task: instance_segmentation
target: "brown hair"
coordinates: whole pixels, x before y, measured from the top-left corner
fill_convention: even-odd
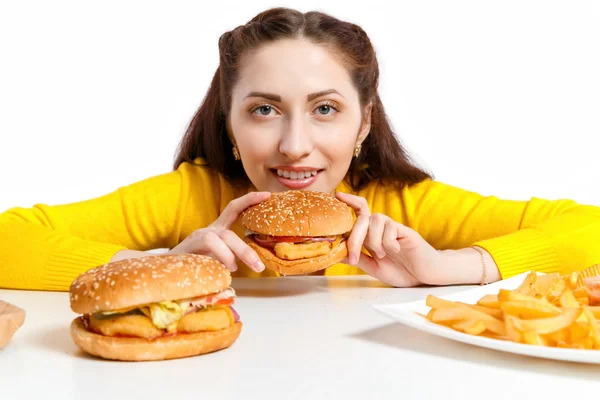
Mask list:
[[[200,107],[194,116],[180,144],[175,162],[175,169],[183,162],[191,162],[198,157],[204,158],[208,164],[234,185],[249,185],[250,183],[241,163],[234,159],[232,151],[233,146],[226,130],[226,119],[230,110],[232,89],[238,75],[238,69],[242,56],[264,44],[286,38],[304,38],[316,44],[328,45],[342,57],[358,92],[362,109],[372,102],[370,133],[362,144],[362,150],[358,158],[354,157],[346,177],[347,181],[357,191],[373,180],[395,183],[402,186],[419,182],[432,177],[412,162],[407,152],[401,145],[392,131],[377,91],[379,79],[379,68],[374,49],[366,33],[357,25],[342,21],[320,12],[303,13],[285,8],[274,8],[261,13],[248,23],[222,35],[219,40],[220,63],[214,75],[209,89]]]

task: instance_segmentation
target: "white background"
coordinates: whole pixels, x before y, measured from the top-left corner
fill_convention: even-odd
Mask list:
[[[571,198],[583,203],[600,205],[600,173],[597,140],[600,130],[600,1],[398,1],[394,3],[385,1],[220,1],[213,2],[193,1],[184,2],[114,1],[94,2],[40,1],[0,2],[0,210],[39,203],[54,204],[76,201],[101,195],[122,186],[170,170],[177,145],[186,126],[203,97],[218,63],[217,40],[222,33],[246,22],[257,13],[276,4],[307,10],[318,9],[362,25],[373,40],[381,66],[381,97],[399,137],[442,182],[505,198]]]

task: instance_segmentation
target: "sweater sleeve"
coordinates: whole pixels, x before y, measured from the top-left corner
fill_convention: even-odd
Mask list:
[[[188,197],[190,182],[197,178],[200,168],[183,163],[178,170],[141,181],[118,189],[113,192],[97,198],[70,204],[54,205],[37,204],[30,208],[11,208],[0,215],[0,287],[41,290],[68,290],[70,283],[81,273],[93,267],[106,263],[117,252],[123,249],[148,250],[175,246],[178,242],[186,219],[184,214],[189,207]],[[200,225],[209,221],[202,221],[199,215],[196,222]]]
[[[487,196],[430,180],[399,190],[382,186],[366,191],[365,195],[372,206],[372,212],[381,212],[414,229],[436,249],[456,249],[477,245],[487,250],[494,259],[504,279],[531,270],[549,273],[578,271],[600,262],[600,214],[600,207],[579,204],[571,200],[547,200],[536,198],[520,201],[499,199],[495,196]]]

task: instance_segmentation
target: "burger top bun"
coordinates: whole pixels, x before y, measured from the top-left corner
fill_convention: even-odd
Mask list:
[[[324,236],[339,235],[351,231],[354,223],[352,209],[333,195],[323,192],[299,190],[288,191],[272,193],[270,197],[265,201],[249,208],[242,213],[242,225],[247,229],[259,234],[275,236]]]
[[[89,314],[102,311],[110,311],[168,300],[173,300],[196,297],[216,293],[228,288],[231,283],[231,275],[225,266],[218,261],[207,256],[191,254],[165,254],[117,261],[94,268],[82,274],[71,284],[70,293],[71,309],[78,314]]]

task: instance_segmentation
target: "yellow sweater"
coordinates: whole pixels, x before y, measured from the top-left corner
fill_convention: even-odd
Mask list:
[[[0,288],[9,288],[65,291],[77,275],[95,266],[106,263],[116,252],[123,249],[144,250],[173,247],[195,230],[213,222],[231,200],[240,195],[218,174],[205,165],[201,159],[196,164],[184,163],[175,171],[147,179],[119,189],[101,197],[72,204],[52,206],[38,205],[28,209],[14,208],[0,214]],[[510,201],[481,195],[434,181],[428,180],[400,191],[374,183],[357,193],[343,183],[337,190],[366,197],[372,213],[383,213],[415,230],[436,249],[459,249],[476,244],[484,248],[492,255],[504,279],[531,269],[546,272],[580,270],[600,262],[600,207],[579,205],[570,200],[550,201],[534,198],[529,201]],[[339,264],[326,269],[325,275],[362,274],[357,267]],[[242,264],[234,276],[273,276],[274,272],[266,271],[259,275]],[[238,221],[232,229],[240,236],[244,232]]]

